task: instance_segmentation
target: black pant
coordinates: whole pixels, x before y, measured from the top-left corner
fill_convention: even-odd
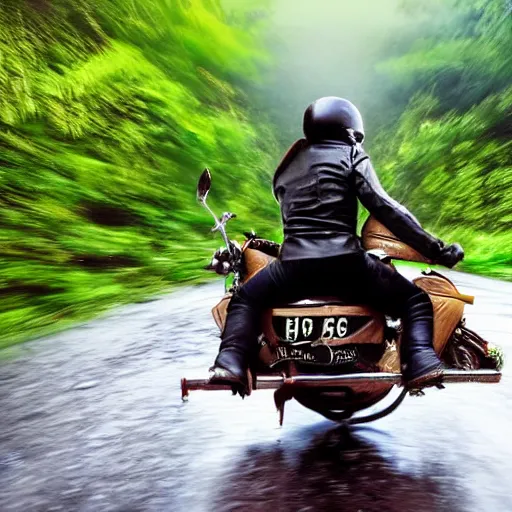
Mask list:
[[[261,331],[261,313],[267,308],[315,296],[338,296],[341,300],[356,304],[366,304],[390,316],[403,319],[403,331],[402,356],[407,357],[408,347],[432,346],[433,328],[433,307],[427,294],[396,271],[373,257],[361,252],[361,253],[311,260],[275,261],[243,285],[231,301],[228,311],[226,326],[222,336],[221,349],[229,347],[238,350],[248,358],[251,351],[257,347],[257,337]]]

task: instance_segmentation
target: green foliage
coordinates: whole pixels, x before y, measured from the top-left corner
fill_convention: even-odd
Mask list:
[[[209,234],[211,219],[195,202],[196,181],[204,165],[213,169],[212,208],[235,211],[240,220],[231,222],[232,235],[251,228],[272,239],[281,237],[278,210],[270,192],[271,177],[284,141],[300,133],[299,117],[305,103],[320,95],[372,89],[371,99],[356,98],[368,114],[370,149],[385,186],[417,215],[426,227],[446,240],[462,242],[467,252],[466,270],[512,279],[511,44],[511,7],[503,0],[402,0],[403,13],[412,16],[407,28],[384,2],[376,16],[388,20],[374,39],[372,26],[360,35],[356,26],[340,32],[336,16],[346,15],[346,4],[309,20],[318,9],[300,11],[295,1],[280,10],[284,32],[269,8],[275,3],[286,6],[286,0],[141,0],[3,0],[0,10],[0,284],[0,347],[87,317],[114,304],[140,300],[177,282],[196,282],[207,277],[201,268],[220,241]],[[311,27],[328,16],[332,24],[313,46],[300,27]],[[272,51],[266,46],[282,35],[295,54]],[[368,42],[369,52],[339,51],[343,48],[364,49],[365,43],[350,45],[352,39]],[[373,65],[359,60],[380,58],[373,79],[367,78]],[[281,125],[276,128],[266,119],[265,109]],[[333,59],[320,44],[328,45],[337,58]],[[334,38],[343,31],[345,38],[339,46]],[[301,40],[294,51],[292,37]],[[303,11],[309,19],[297,22]]]
[[[232,209],[252,224],[243,226],[269,234],[278,224],[277,210],[269,199],[269,177],[276,160],[275,135],[265,119],[252,113],[244,90],[257,80],[267,58],[259,43],[261,24],[240,26],[227,21],[217,0],[157,0],[138,2],[122,0],[7,0],[0,9],[0,189],[0,346],[52,328],[55,322],[76,321],[113,304],[138,300],[175,282],[194,282],[205,277],[201,270],[212,250],[221,243],[210,236],[211,219],[195,202],[195,183],[205,164],[213,170],[212,203]]]
[[[450,29],[434,38],[416,41],[403,55],[381,64],[379,68],[395,81],[397,90],[410,97],[408,105],[394,126],[386,128],[373,146],[384,181],[391,193],[414,211],[426,226],[448,241],[459,241],[465,247],[467,256],[463,266],[468,270],[512,279],[512,88],[510,80],[512,69],[512,18],[510,7],[500,0],[451,1],[461,14]],[[460,16],[468,22],[462,26]]]

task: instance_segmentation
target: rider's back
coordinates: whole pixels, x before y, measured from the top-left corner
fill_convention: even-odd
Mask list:
[[[274,192],[280,204],[284,230],[284,241],[281,252],[281,260],[306,259],[314,259],[353,253],[361,251],[361,246],[356,235],[357,215],[357,195],[354,181],[352,161],[353,148],[342,142],[311,144],[301,149],[285,167],[280,169],[274,180]]]

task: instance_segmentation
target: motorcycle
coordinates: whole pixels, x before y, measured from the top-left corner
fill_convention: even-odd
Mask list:
[[[248,371],[250,392],[261,389],[274,389],[274,400],[279,413],[279,423],[283,423],[285,402],[292,399],[331,420],[347,424],[363,423],[379,419],[393,412],[403,401],[407,394],[419,396],[425,393],[422,389],[408,389],[402,386],[399,355],[402,331],[399,319],[388,317],[363,304],[346,304],[336,297],[310,297],[297,302],[270,308],[264,313],[258,353]],[[446,367],[441,382],[435,385],[441,388],[446,384],[466,382],[495,383],[500,382],[503,357],[501,349],[487,342],[465,326],[464,307],[474,303],[474,297],[460,293],[449,278],[427,267],[412,281],[430,295],[434,310],[434,348]],[[211,174],[206,168],[198,181],[197,198],[216,221],[212,231],[220,232],[225,244],[225,251],[217,252],[207,268],[232,279],[219,303],[212,310],[213,317],[221,333],[225,324],[229,301],[237,289],[278,257],[280,244],[258,237],[254,232],[246,233],[242,244],[229,240],[225,226],[236,215],[225,212],[219,220],[206,202],[211,185]],[[374,218],[370,217],[363,226],[361,237],[363,247],[372,256],[391,266],[395,260],[433,264],[412,248],[403,243]],[[183,378],[181,382],[182,398],[187,399],[191,390],[230,390],[230,386],[211,383],[208,378],[200,379]],[[388,404],[361,417],[354,414],[382,403],[395,387],[397,394]]]

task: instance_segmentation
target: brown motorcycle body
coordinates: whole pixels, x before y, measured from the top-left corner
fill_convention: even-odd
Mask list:
[[[348,305],[333,297],[321,297],[270,309],[264,315],[258,365],[258,373],[297,375],[312,373],[386,372],[400,373],[400,328],[389,328],[385,316],[364,305]],[[415,283],[430,295],[434,309],[434,348],[443,360],[449,343],[462,320],[465,304],[473,303],[473,298],[459,293],[454,284],[447,278],[434,272],[414,278]],[[375,404],[388,394],[393,386],[385,383],[373,382],[331,390],[295,390],[293,397],[305,406],[329,417],[338,412],[343,412],[347,417],[357,411]],[[428,263],[420,254],[402,242],[373,218],[369,218],[362,230],[362,240],[365,250],[383,250],[389,258]],[[277,255],[267,250],[263,240],[248,240],[243,247],[245,271],[244,282],[250,279],[274,260]],[[211,311],[220,330],[224,329],[231,294],[226,294]],[[453,367],[455,360],[471,361],[465,366],[479,366],[482,358],[468,356],[452,346],[446,359]]]

